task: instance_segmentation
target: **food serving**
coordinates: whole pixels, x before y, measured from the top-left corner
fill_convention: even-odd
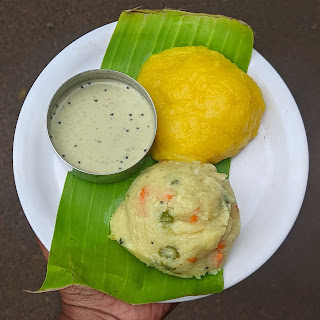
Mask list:
[[[265,105],[261,91],[256,83],[243,71],[220,53],[201,46],[174,47],[151,56],[144,64],[137,79],[147,90],[154,102],[158,117],[158,129],[154,144],[151,151],[152,157],[157,160],[170,160],[210,162],[215,164],[224,159],[235,156],[243,148],[257,135]]]
[[[196,162],[189,162],[163,161],[150,167],[137,177],[130,187],[123,201],[113,215],[110,223],[111,233],[110,238],[118,242],[143,262],[165,273],[183,278],[200,277],[206,274],[216,274],[222,267],[228,252],[240,229],[240,217],[234,194],[225,174],[218,173],[213,165]]]
[[[163,272],[183,278],[200,277],[206,274],[216,274],[222,267],[228,252],[240,229],[240,216],[233,192],[225,174],[219,174],[213,165],[205,162],[216,163],[236,154],[257,135],[265,105],[260,89],[253,80],[229,60],[219,53],[203,47],[190,46],[168,49],[149,57],[142,67],[137,80],[145,87],[153,99],[158,115],[158,130],[152,150],[152,157],[157,160],[179,160],[180,162],[162,162],[144,171],[133,183],[127,193],[125,199],[114,214],[111,221],[111,238],[118,242],[143,262]],[[198,160],[207,164],[181,162]]]
[[[18,122],[15,139],[14,158],[15,177],[19,196],[28,219],[41,240],[50,251],[46,280],[40,290],[51,290],[74,284],[82,284],[112,295],[129,303],[138,304],[177,298],[181,301],[192,300],[193,296],[220,292],[244,279],[265,262],[281,243],[283,238],[290,229],[297,214],[305,189],[306,175],[304,170],[292,174],[292,166],[285,166],[296,151],[291,149],[293,144],[306,156],[296,158],[301,168],[307,168],[305,134],[298,110],[287,88],[276,72],[260,54],[253,50],[250,73],[261,87],[270,106],[257,140],[238,157],[231,161],[231,175],[244,220],[245,230],[237,240],[236,246],[224,267],[224,272],[195,279],[186,279],[170,276],[142,263],[115,241],[106,238],[110,233],[109,223],[112,214],[124,197],[133,178],[110,184],[88,183],[68,173],[65,181],[66,167],[57,164],[49,143],[42,145],[44,134],[40,126],[27,126],[32,120],[43,121],[48,98],[46,92],[53,92],[59,84],[76,72],[97,67],[112,34],[101,68],[117,70],[136,78],[143,64],[149,56],[175,46],[204,46],[220,52],[246,72],[248,67],[252,51],[253,33],[250,27],[239,21],[225,17],[166,10],[157,11],[131,10],[122,13],[118,22],[98,29],[80,39],[65,50],[45,69],[28,96]],[[301,181],[299,193],[292,206],[293,183],[292,176]],[[227,161],[217,167],[227,174],[229,170]],[[246,172],[251,172],[244,187],[241,177]],[[271,233],[275,235],[265,247],[265,235]],[[61,60],[61,56],[67,68],[65,74],[61,74]],[[264,168],[265,179],[258,179],[260,167]],[[270,203],[278,203],[277,210],[270,210]],[[46,181],[55,177],[52,189]],[[248,252],[253,254],[251,259],[242,260]],[[54,223],[59,200],[60,204],[53,234]],[[28,157],[31,150],[39,157]],[[33,142],[26,151],[25,146],[29,140]],[[273,143],[274,135],[281,143]],[[39,106],[39,113],[34,111],[34,106]],[[35,194],[37,201],[29,201]],[[283,109],[283,102],[289,107]],[[272,180],[273,188],[268,188]],[[281,175],[272,175],[279,171]],[[65,186],[61,195],[64,180]],[[265,225],[266,217],[269,223]]]

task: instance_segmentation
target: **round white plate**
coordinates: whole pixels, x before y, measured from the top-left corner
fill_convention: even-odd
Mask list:
[[[224,269],[225,288],[231,287],[251,274],[267,261],[282,243],[292,227],[301,207],[306,188],[308,172],[308,149],[305,130],[298,108],[289,90],[281,78],[268,62],[254,49],[248,73],[258,84],[262,91],[266,104],[266,109],[258,135],[242,152],[231,160],[230,180],[235,192],[241,214],[242,229],[231,251]],[[16,187],[23,210],[32,228],[45,247],[49,250],[53,235],[57,211],[65,180],[67,169],[55,155],[46,134],[46,112],[51,98],[63,82],[79,72],[100,67],[106,49],[116,25],[115,22],[99,28],[83,36],[68,46],[55,57],[37,78],[26,98],[20,113],[16,128],[13,150],[13,165]],[[174,301],[186,301],[196,297],[186,297]]]

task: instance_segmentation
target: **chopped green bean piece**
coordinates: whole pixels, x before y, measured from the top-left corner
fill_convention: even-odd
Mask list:
[[[166,265],[161,261],[161,266],[165,269],[170,271],[174,273],[174,272],[176,268],[173,268]]]
[[[161,214],[160,218],[160,222],[164,224],[165,225],[167,225],[173,223],[174,219],[169,213],[167,209],[166,211]]]

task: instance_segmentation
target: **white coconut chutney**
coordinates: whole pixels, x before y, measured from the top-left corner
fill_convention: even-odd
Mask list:
[[[48,130],[50,138],[55,149],[69,164],[82,171],[97,174],[110,174],[122,171],[137,163],[145,154],[152,144],[155,132],[156,121],[154,112],[146,99],[138,90],[124,83],[114,80],[101,79],[79,84],[65,93],[59,99],[49,115]]]

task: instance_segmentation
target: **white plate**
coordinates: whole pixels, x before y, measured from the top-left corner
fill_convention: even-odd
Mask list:
[[[233,158],[231,163],[230,180],[235,192],[241,213],[242,229],[231,251],[224,269],[225,288],[231,287],[251,274],[267,261],[282,243],[292,227],[299,212],[305,194],[308,172],[308,149],[305,130],[298,108],[288,88],[274,69],[255,49],[252,55],[248,73],[258,84],[262,91],[266,104],[266,109],[258,135],[239,155]],[[13,164],[16,187],[23,210],[32,228],[45,247],[49,250],[53,235],[57,211],[67,171],[66,167],[57,159],[46,135],[46,113],[50,100],[55,92],[65,80],[80,72],[100,67],[105,52],[117,22],[99,28],[83,36],[71,44],[55,57],[37,78],[26,98],[20,113],[16,128],[13,150]],[[185,301],[196,297],[186,297],[175,301]]]

